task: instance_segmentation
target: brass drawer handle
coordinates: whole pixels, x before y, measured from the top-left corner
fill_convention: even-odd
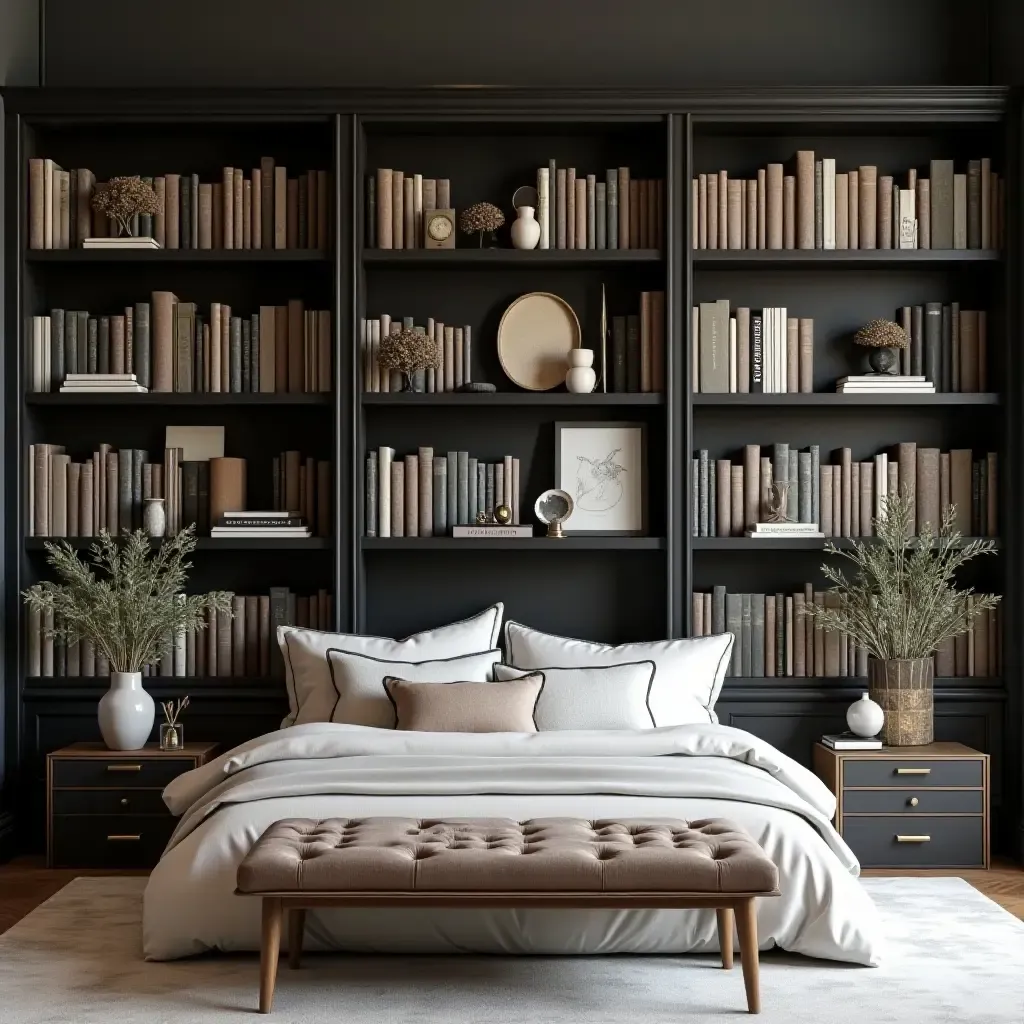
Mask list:
[[[931,770],[930,768],[896,768],[896,774],[901,775],[926,775],[930,774]]]
[[[113,764],[108,764],[105,770],[112,772],[136,772],[142,770],[142,765],[140,764],[117,765]]]
[[[137,834],[114,834],[106,836],[108,841],[141,841],[141,835]]]
[[[923,843],[931,841],[931,835],[901,835],[897,834],[895,837],[897,842],[902,843]]]

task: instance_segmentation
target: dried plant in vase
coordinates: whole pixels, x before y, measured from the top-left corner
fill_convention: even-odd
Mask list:
[[[112,177],[105,185],[96,187],[92,200],[93,209],[110,217],[118,226],[119,235],[132,236],[131,226],[133,218],[142,215],[154,215],[161,212],[160,200],[153,188],[137,176]]]
[[[868,360],[872,370],[878,374],[889,375],[895,372],[898,359],[898,350],[907,348],[908,342],[906,333],[901,326],[892,321],[881,319],[873,319],[858,330],[853,339],[855,344],[869,349]]]
[[[855,541],[851,549],[839,549],[829,541],[824,550],[853,562],[857,572],[851,579],[834,565],[824,564],[821,570],[839,599],[838,607],[807,605],[804,610],[816,627],[840,633],[867,651],[871,696],[885,711],[883,739],[887,745],[918,745],[933,741],[933,652],[946,641],[969,631],[975,616],[994,608],[1000,597],[957,588],[954,578],[961,567],[976,557],[995,552],[994,541],[976,539],[964,544],[955,526],[955,505],[946,507],[938,532],[926,521],[915,538],[912,503],[904,496],[888,495],[875,524],[876,539],[865,543]]]
[[[478,233],[479,239],[479,247],[484,247],[484,234],[490,235],[489,244],[495,245],[494,233],[505,223],[505,217],[501,210],[493,204],[486,202],[482,202],[473,205],[463,210],[459,217],[460,230],[468,234]]]
[[[159,744],[161,750],[180,750],[184,745],[183,726],[178,724],[179,715],[191,704],[187,695],[175,701],[160,702],[165,720],[160,726],[160,737]]]
[[[412,375],[418,371],[438,367],[440,362],[436,342],[421,331],[406,327],[388,335],[380,341],[378,360],[381,367],[403,374],[403,391],[412,392],[416,390],[412,382]]]

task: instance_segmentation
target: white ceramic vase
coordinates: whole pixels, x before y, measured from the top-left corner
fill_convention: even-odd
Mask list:
[[[539,242],[541,233],[541,227],[535,216],[535,208],[528,206],[522,206],[517,208],[517,217],[510,227],[513,246],[518,249],[528,250],[536,248]]]
[[[849,731],[857,736],[866,737],[873,737],[878,735],[882,730],[884,723],[884,712],[880,705],[871,699],[868,692],[864,692],[861,698],[850,705],[846,715]]]
[[[143,527],[150,538],[161,538],[165,535],[166,527],[166,516],[163,498],[150,498],[144,500]]]
[[[593,369],[594,351],[586,348],[573,348],[569,356],[570,368],[566,375],[566,387],[570,393],[590,394],[596,386],[596,374]]]
[[[101,697],[98,707],[98,716],[101,735],[107,747],[113,750],[134,750],[142,748],[150,737],[155,719],[155,706],[152,697],[143,689],[141,672],[111,672],[109,690]]]

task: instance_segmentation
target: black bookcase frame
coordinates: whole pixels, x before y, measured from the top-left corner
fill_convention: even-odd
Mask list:
[[[1011,524],[1021,496],[1020,463],[1024,450],[1024,367],[1019,349],[1021,273],[1021,115],[1017,97],[1002,89],[1001,88],[655,92],[508,89],[168,91],[10,90],[4,93],[5,296],[4,421],[4,808],[20,810],[23,842],[38,842],[38,785],[42,755],[56,743],[93,734],[97,681],[24,679],[20,590],[40,572],[41,556],[21,535],[25,417],[82,415],[135,402],[24,395],[21,359],[23,317],[35,312],[25,280],[59,268],[119,259],[106,253],[28,252],[25,247],[25,132],[89,123],[108,133],[137,124],[320,124],[329,135],[334,184],[334,247],[328,262],[324,299],[334,302],[335,390],[327,399],[244,396],[141,396],[155,421],[185,414],[191,405],[236,424],[248,416],[302,417],[328,434],[335,463],[334,538],[311,553],[199,550],[195,560],[269,560],[287,575],[289,558],[325,560],[341,629],[429,625],[466,609],[475,598],[460,596],[460,574],[517,564],[572,600],[565,567],[594,567],[608,591],[586,597],[601,626],[577,631],[598,640],[635,639],[638,629],[618,589],[653,573],[643,631],[648,637],[688,634],[691,591],[721,564],[731,577],[748,557],[751,590],[794,562],[812,569],[816,555],[806,542],[752,549],[742,540],[692,538],[690,526],[690,456],[725,414],[748,419],[762,444],[785,438],[770,433],[799,415],[846,430],[854,407],[873,417],[894,417],[894,434],[918,414],[944,435],[964,416],[987,416],[984,438],[1001,453],[1001,522]],[[692,395],[689,366],[690,309],[710,275],[831,274],[837,278],[888,274],[981,274],[991,295],[1001,294],[1000,328],[989,337],[1004,366],[999,396],[944,395],[913,401],[869,397]],[[999,140],[1007,190],[1007,244],[1004,253],[691,251],[689,189],[706,133],[830,137],[893,134],[903,125],[923,137],[978,132]],[[665,250],[660,253],[379,252],[363,247],[363,176],[373,165],[366,132],[464,130],[543,135],[558,123],[596,134],[640,124],[666,179]],[[457,272],[494,288],[499,306],[504,275],[514,283],[543,271],[597,281],[624,274],[634,286],[666,288],[666,396],[523,395],[505,391],[493,396],[362,395],[357,342],[360,317],[403,310],[367,306],[367,282],[386,299],[402,285],[378,286],[428,273],[450,288]],[[658,431],[657,462],[666,474],[650,538],[485,542],[460,551],[446,538],[372,539],[363,537],[363,455],[367,443],[387,443],[385,431],[445,430],[467,429],[519,437],[567,415],[592,419],[596,411],[610,420],[638,417]],[[1024,538],[1006,530],[998,553],[1006,627],[1003,678],[939,680],[936,721],[941,737],[962,739],[994,754],[996,847],[1021,854],[1024,727],[1020,617]],[[838,725],[861,680],[730,679],[718,707],[723,720],[760,733],[807,761],[812,736]],[[229,742],[275,726],[282,704],[281,684],[262,680],[152,680],[154,695],[192,694],[191,737]],[[269,263],[306,265],[308,254],[181,253],[131,254],[136,274],[147,263],[235,274]],[[531,611],[518,597],[515,616],[561,632],[566,618]],[[457,207],[483,197],[507,205],[503,195],[457,195]],[[524,520],[539,487],[523,491]],[[494,338],[478,331],[474,344],[486,347]]]

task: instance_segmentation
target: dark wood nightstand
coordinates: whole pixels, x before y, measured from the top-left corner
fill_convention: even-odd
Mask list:
[[[83,741],[47,754],[47,865],[53,867],[148,868],[156,864],[177,822],[163,803],[161,790],[178,775],[204,764],[216,754],[217,743],[186,743],[180,750],[163,752],[153,743],[138,751],[110,751],[101,743]]]
[[[890,747],[868,751],[835,751],[819,743],[814,748],[814,770],[837,796],[836,827],[864,867],[917,869],[932,868],[989,868],[989,756],[957,743],[937,743],[914,747]]]

